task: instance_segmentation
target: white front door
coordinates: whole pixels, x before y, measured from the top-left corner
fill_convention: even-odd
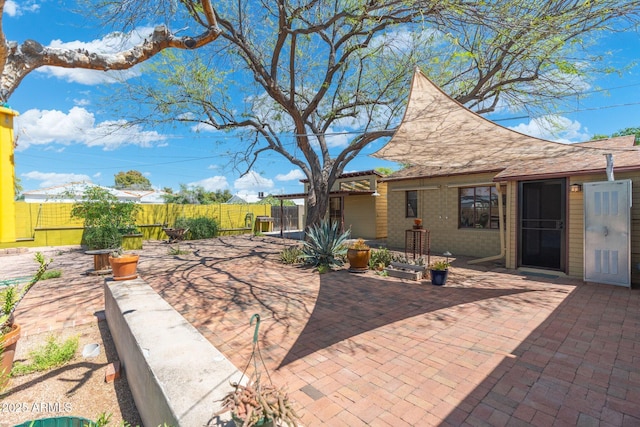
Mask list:
[[[584,183],[584,280],[589,281],[630,287],[631,281],[630,258],[630,240],[631,184],[630,180],[611,181],[588,183]]]

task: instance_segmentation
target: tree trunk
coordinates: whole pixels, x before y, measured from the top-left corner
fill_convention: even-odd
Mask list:
[[[310,182],[310,186],[307,201],[307,214],[305,224],[305,230],[311,226],[319,223],[326,217],[328,213],[330,194],[330,189],[333,184],[328,182],[328,178],[322,173],[318,173],[313,175],[314,179]]]

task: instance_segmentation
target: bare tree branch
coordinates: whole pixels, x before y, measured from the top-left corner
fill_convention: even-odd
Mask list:
[[[6,102],[27,74],[40,67],[47,66],[87,69],[107,71],[128,69],[147,60],[166,48],[193,49],[201,47],[215,40],[220,34],[211,0],[201,0],[199,4],[206,18],[205,31],[198,35],[177,37],[164,25],[156,27],[153,33],[139,45],[127,50],[112,54],[106,54],[79,49],[65,49],[46,47],[34,40],[27,40],[21,44],[14,42],[7,42],[0,22],[0,64],[1,68],[0,83],[0,102]],[[195,6],[190,1],[183,1],[188,7],[191,14],[196,13]],[[4,8],[5,0],[0,0],[0,13]]]

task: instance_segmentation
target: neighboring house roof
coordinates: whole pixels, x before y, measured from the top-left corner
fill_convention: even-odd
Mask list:
[[[140,203],[147,204],[161,204],[166,203],[164,196],[169,194],[165,192],[160,190],[125,190],[125,192],[131,194],[135,195]]]
[[[225,204],[247,204],[248,202],[242,198],[237,195],[233,195]]]
[[[511,162],[563,156],[581,149],[572,144],[563,144],[544,140],[525,135],[498,125],[469,110],[450,97],[434,84],[416,68],[413,78],[408,102],[404,117],[396,132],[387,144],[372,156],[406,164],[433,167],[475,167],[483,165],[489,168]]]
[[[66,203],[72,203],[82,198],[83,195],[88,187],[99,187],[108,191],[121,201],[131,201],[143,203],[164,203],[164,200],[157,201],[156,196],[161,196],[165,192],[157,191],[125,191],[107,187],[100,186],[89,182],[73,182],[67,184],[23,192],[25,202],[30,203],[45,203],[49,202]]]

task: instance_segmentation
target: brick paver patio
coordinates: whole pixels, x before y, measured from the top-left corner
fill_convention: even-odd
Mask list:
[[[248,324],[251,314],[261,313],[260,345],[273,382],[287,386],[297,404],[305,426],[553,426],[640,426],[640,293],[636,290],[558,278],[528,277],[498,268],[468,267],[463,260],[456,260],[446,287],[341,270],[322,275],[307,268],[279,264],[278,253],[289,242],[270,237],[239,236],[179,244],[190,254],[170,256],[165,242],[145,242],[139,269],[140,275],[240,369],[247,365],[254,328]],[[78,251],[54,252],[54,268],[64,268],[64,278],[39,283],[17,313],[25,331],[37,332],[93,321],[103,316],[102,278],[79,274],[91,268],[92,258]],[[17,277],[23,255],[0,256],[3,277]]]

